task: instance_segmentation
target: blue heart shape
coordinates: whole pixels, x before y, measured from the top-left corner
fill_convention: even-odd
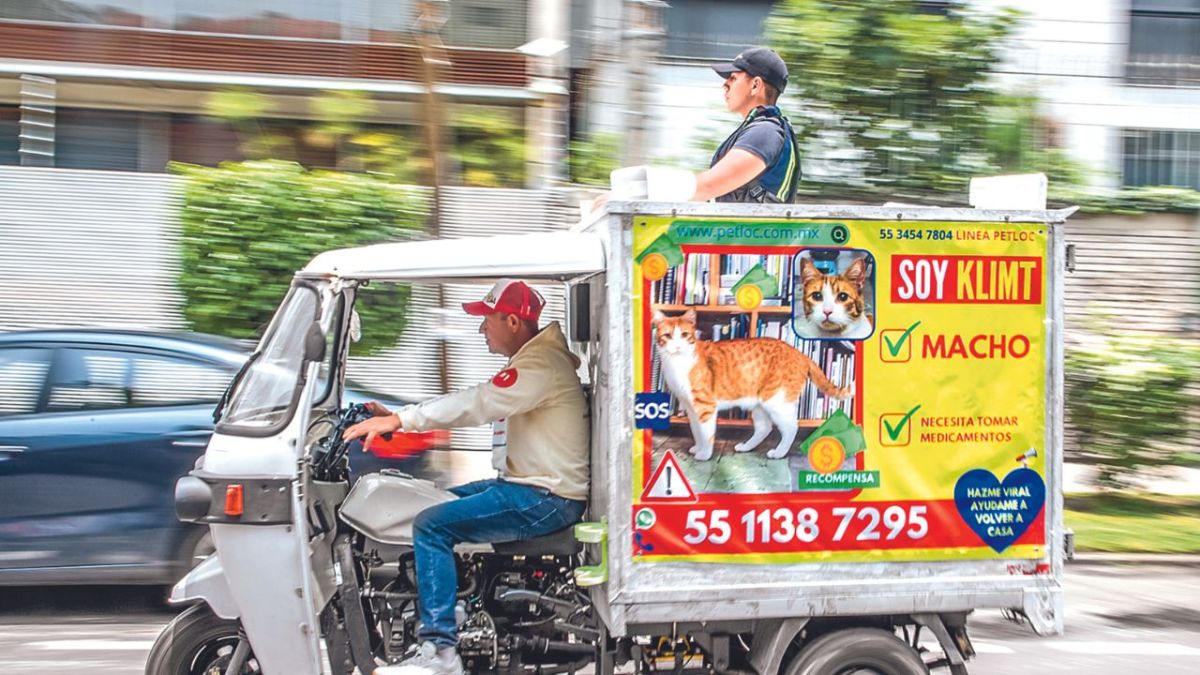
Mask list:
[[[1001,483],[992,472],[984,469],[975,469],[967,472],[958,479],[954,493],[956,506],[960,516],[985,543],[999,553],[1006,549],[1026,531],[1040,512],[1045,503],[1045,483],[1038,473],[1028,468],[1019,468],[1010,472]]]

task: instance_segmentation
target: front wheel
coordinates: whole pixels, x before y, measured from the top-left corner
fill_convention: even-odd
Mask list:
[[[815,639],[800,651],[786,669],[786,675],[929,675],[929,670],[916,650],[890,632],[875,628],[851,628],[828,633]]]
[[[239,622],[220,619],[204,604],[198,604],[190,607],[177,616],[164,628],[151,649],[145,671],[146,675],[224,675],[238,650],[239,640],[245,639],[240,635]],[[252,654],[247,650],[241,667],[237,672],[241,675],[254,675],[262,672]]]

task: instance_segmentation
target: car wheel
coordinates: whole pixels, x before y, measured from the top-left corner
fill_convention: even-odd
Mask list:
[[[192,569],[206,558],[215,552],[215,546],[208,526],[195,528],[186,535],[177,549],[175,573],[172,583],[188,573]]]

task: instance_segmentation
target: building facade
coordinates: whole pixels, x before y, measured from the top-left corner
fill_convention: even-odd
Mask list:
[[[376,104],[366,124],[399,131],[420,142],[427,99],[424,53],[418,47],[423,31],[430,35],[440,118],[451,110],[478,106],[512,118],[520,129],[562,102],[554,57],[532,57],[517,49],[540,37],[563,37],[566,0],[419,2],[415,0],[25,0],[0,3],[0,164],[161,173],[171,160],[205,164],[242,157],[239,130],[207,114],[210,96],[217,91],[252,90],[269,98],[269,110],[260,124],[296,141],[295,159],[311,166],[337,166],[337,149],[304,142],[313,118],[311,99],[322,91],[364,91]],[[534,163],[543,159],[547,139],[557,148],[563,141],[545,134],[526,134]]]

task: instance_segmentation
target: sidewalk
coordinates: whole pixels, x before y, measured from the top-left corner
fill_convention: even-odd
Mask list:
[[[1163,554],[1129,553],[1077,552],[1072,560],[1067,562],[1067,566],[1078,565],[1161,565],[1184,566],[1200,566],[1200,554]]]

